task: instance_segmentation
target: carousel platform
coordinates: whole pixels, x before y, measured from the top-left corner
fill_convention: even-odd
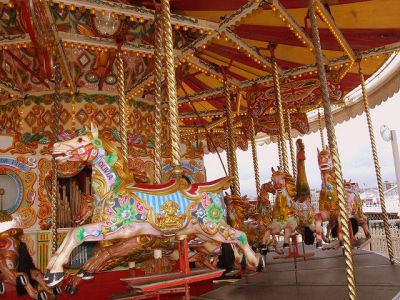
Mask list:
[[[262,273],[256,273],[238,281],[225,285],[197,298],[202,300],[227,299],[231,300],[254,299],[307,300],[313,299],[334,300],[348,299],[344,258],[341,249],[333,250],[317,250],[313,247],[307,247],[305,252],[315,252],[314,256],[306,260],[302,258],[292,259],[274,259],[275,253],[268,253],[267,258],[267,270]],[[363,250],[354,250],[354,261],[356,276],[358,299],[369,300],[384,300],[393,299],[400,300],[400,264],[391,265],[388,259],[375,253]]]

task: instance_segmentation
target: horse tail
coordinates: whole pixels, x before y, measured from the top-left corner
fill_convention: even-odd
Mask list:
[[[351,225],[352,227],[353,235],[357,235],[356,234],[358,231],[359,227],[358,223],[356,219],[352,217],[353,218],[350,218]]]
[[[315,238],[314,234],[312,230],[310,230],[310,228],[306,226],[305,228],[304,226],[304,241],[306,245],[312,245],[314,243],[315,239]]]
[[[219,257],[218,265],[217,266],[222,269],[225,269],[227,273],[233,270],[233,269],[235,258],[234,252],[231,245],[226,243],[223,243],[221,247],[221,254]]]
[[[18,252],[18,259],[17,272],[20,272],[25,273],[28,278],[27,279],[31,284],[35,289],[38,285],[37,281],[33,280],[30,272],[32,269],[36,269],[32,258],[25,243],[21,241],[19,245]],[[25,295],[27,292],[24,286],[21,281],[17,279],[16,286],[17,291],[18,295]]]

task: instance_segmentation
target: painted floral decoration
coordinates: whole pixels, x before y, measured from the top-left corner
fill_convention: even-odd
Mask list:
[[[212,203],[211,205],[207,207],[206,212],[206,213],[208,217],[211,222],[218,223],[222,220],[223,216],[223,212],[222,208],[215,203]]]
[[[134,207],[128,203],[127,203],[116,209],[116,210],[118,221],[123,223],[123,225],[131,225],[135,220],[136,215],[137,213]]]

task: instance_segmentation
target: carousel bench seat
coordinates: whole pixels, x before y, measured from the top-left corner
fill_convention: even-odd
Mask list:
[[[222,268],[217,270],[196,270],[186,275],[179,272],[175,273],[162,274],[158,275],[147,276],[132,278],[127,278],[123,279],[130,287],[131,289],[140,291],[144,293],[156,291],[163,289],[174,287],[215,278],[221,277],[224,271]]]

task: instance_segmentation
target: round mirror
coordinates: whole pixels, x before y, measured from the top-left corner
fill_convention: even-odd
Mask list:
[[[18,176],[14,173],[11,172],[6,174],[0,174],[0,210],[7,210],[10,214],[14,212],[18,207],[21,202],[22,198],[22,185]]]

